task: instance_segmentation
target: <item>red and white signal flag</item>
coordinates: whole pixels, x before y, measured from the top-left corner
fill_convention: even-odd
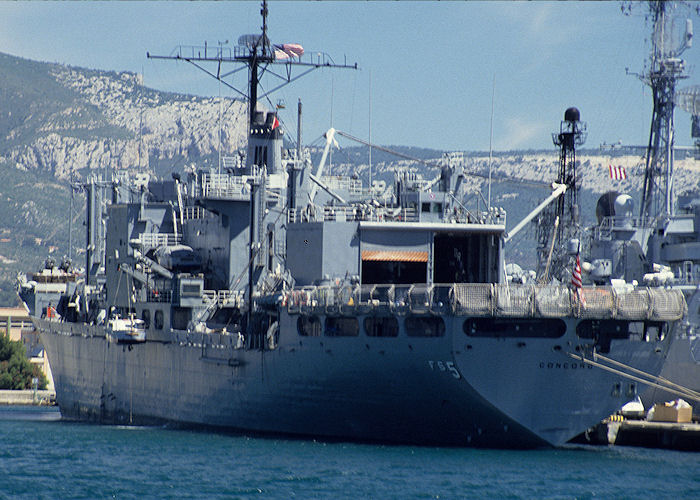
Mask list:
[[[622,166],[617,166],[609,165],[609,171],[610,179],[617,180],[623,180],[627,178],[626,169]]]

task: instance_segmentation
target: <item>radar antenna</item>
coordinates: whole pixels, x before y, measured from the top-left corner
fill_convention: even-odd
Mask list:
[[[570,241],[578,237],[580,232],[578,196],[579,187],[576,166],[576,147],[583,145],[587,136],[587,128],[586,123],[580,121],[580,113],[577,108],[572,107],[565,110],[564,119],[560,124],[560,131],[552,134],[553,143],[560,148],[559,169],[556,183],[567,187],[564,196],[560,196],[556,202],[547,207],[538,218],[537,231],[538,249],[538,276],[540,281],[547,282],[550,275],[562,279],[564,271],[568,268],[568,258],[565,246]]]
[[[205,42],[204,46],[177,46],[170,55],[154,55],[147,51],[147,58],[155,59],[184,60],[216,79],[249,102],[249,124],[253,126],[257,101],[267,96],[318,68],[337,68],[358,69],[357,63],[336,64],[328,54],[314,51],[305,57],[304,49],[298,44],[271,44],[267,34],[267,1],[263,0],[261,9],[262,23],[260,35],[243,35],[239,37],[237,46],[232,49],[221,44],[211,46]],[[223,80],[245,68],[248,69],[249,76],[247,93]],[[281,81],[277,86],[259,95],[260,80],[264,74],[270,74]],[[227,63],[238,63],[242,66],[222,74],[222,65]],[[280,74],[272,68],[278,66],[284,67],[284,74]],[[217,65],[215,71],[204,66],[209,63]],[[294,68],[303,68],[300,74],[293,75]]]
[[[678,7],[675,3],[663,1],[649,2],[650,16],[653,23],[652,44],[649,70],[638,76],[640,80],[651,87],[653,96],[653,112],[646,158],[645,174],[640,211],[640,216],[645,219],[661,215],[668,216],[674,214],[673,174],[674,112],[676,82],[687,77],[685,61],[679,57],[686,49],[692,46],[693,33],[691,20],[687,19],[684,34],[680,43],[673,43],[674,27],[673,11]]]

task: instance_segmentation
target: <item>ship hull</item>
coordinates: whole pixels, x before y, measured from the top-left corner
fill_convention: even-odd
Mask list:
[[[672,383],[672,392],[659,387],[650,387],[642,393],[641,398],[645,408],[650,409],[655,403],[663,403],[675,400],[679,398],[685,398],[686,402],[693,406],[693,413],[698,414],[700,410],[700,400],[698,396],[700,390],[700,291],[695,287],[690,291],[686,291],[686,298],[688,306],[688,313],[684,321],[685,325],[679,331],[670,347],[664,364],[659,375],[664,380]]]
[[[675,338],[659,376],[676,384],[678,389],[692,391],[696,393],[700,392],[700,337],[694,335]],[[645,408],[649,409],[656,403],[663,403],[685,397],[687,402],[693,406],[694,413],[700,412],[700,402],[678,392],[670,392],[658,387],[651,387],[640,395]]]
[[[560,339],[474,339],[462,333],[462,319],[446,317],[446,335],[439,338],[361,338],[300,337],[294,326],[296,318],[282,314],[279,341],[273,350],[237,349],[229,337],[173,332],[171,342],[115,343],[101,327],[35,319],[53,370],[57,402],[64,418],[106,423],[195,425],[250,432],[353,440],[433,445],[529,448],[562,444],[612,412],[628,399],[623,379],[574,360],[565,353],[575,339],[570,331]],[[610,354],[648,371],[660,370],[661,357],[648,342],[613,344]]]

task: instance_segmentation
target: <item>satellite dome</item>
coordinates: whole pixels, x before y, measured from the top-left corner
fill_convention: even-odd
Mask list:
[[[630,195],[626,194],[621,194],[614,200],[614,209],[616,217],[623,217],[628,218],[633,216],[634,206],[634,200]]]
[[[569,107],[565,112],[564,119],[568,122],[575,122],[580,121],[580,114],[579,110],[575,107]]]
[[[596,217],[599,225],[602,222],[603,218],[613,216],[615,215],[615,201],[619,195],[619,193],[615,191],[609,191],[601,196],[598,200],[596,207]]]

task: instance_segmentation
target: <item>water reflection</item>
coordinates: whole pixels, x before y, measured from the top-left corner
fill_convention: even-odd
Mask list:
[[[16,405],[0,405],[0,421],[57,421],[61,419],[60,409],[56,406],[38,406]]]

